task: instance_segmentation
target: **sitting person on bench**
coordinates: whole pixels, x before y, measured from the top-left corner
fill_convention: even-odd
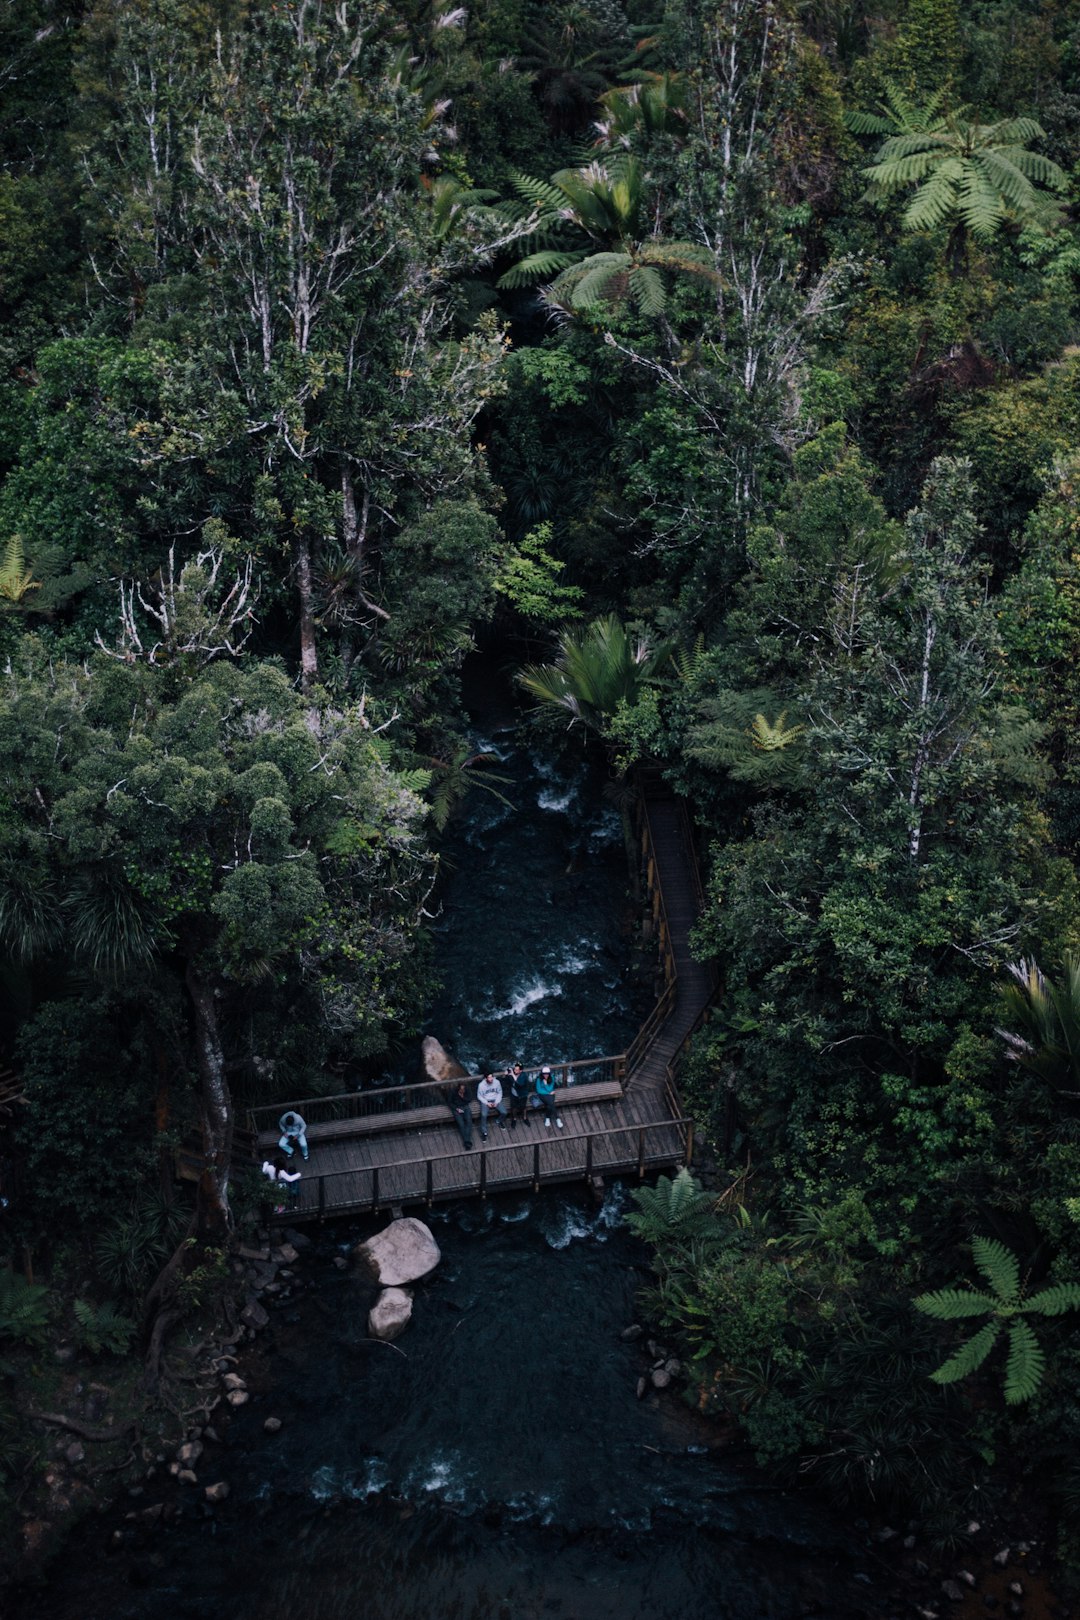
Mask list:
[[[472,1148],[472,1128],[471,1101],[468,1089],[464,1081],[458,1081],[449,1099],[449,1105],[461,1135],[464,1147],[468,1149]]]

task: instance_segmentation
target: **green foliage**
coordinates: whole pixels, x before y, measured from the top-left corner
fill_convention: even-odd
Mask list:
[[[921,106],[914,105],[896,86],[887,87],[885,116],[852,115],[849,123],[858,133],[889,133],[865,174],[870,183],[866,195],[872,199],[884,198],[915,185],[916,189],[902,216],[909,230],[929,230],[952,224],[982,241],[990,240],[1008,219],[1051,226],[1060,216],[1060,205],[1046,193],[1067,191],[1069,179],[1053,161],[1028,149],[1031,141],[1045,138],[1045,131],[1034,118],[1010,118],[984,125],[960,114],[942,111],[940,94]]]
[[[21,1274],[0,1267],[0,1341],[7,1340],[39,1349],[45,1341],[51,1316],[52,1302],[46,1288],[39,1284],[29,1283]]]
[[[566,631],[560,636],[558,657],[552,664],[527,666],[518,675],[519,684],[540,704],[564,709],[570,716],[570,721],[600,731],[621,703],[632,704],[649,683],[657,680],[670,651],[665,647],[654,649],[645,637],[633,635],[614,614],[592,622],[582,633]]]
[[[94,1246],[95,1259],[101,1279],[120,1296],[135,1306],[140,1304],[145,1291],[180,1239],[187,1221],[186,1211],[161,1199],[142,1197],[133,1202],[126,1212],[114,1215],[103,1224]]]
[[[136,1324],[128,1317],[118,1312],[110,1302],[97,1306],[83,1299],[77,1299],[73,1306],[76,1339],[80,1346],[96,1357],[106,1352],[113,1355],[126,1355],[136,1331]]]
[[[687,1242],[710,1233],[716,1223],[715,1200],[706,1194],[687,1168],[683,1166],[674,1178],[659,1176],[654,1187],[643,1186],[631,1193],[636,1208],[625,1216],[627,1225],[644,1241],[654,1245],[664,1242]]]
[[[1005,1403],[1015,1405],[1030,1401],[1042,1384],[1047,1360],[1030,1324],[1021,1318],[1027,1315],[1055,1316],[1080,1307],[1080,1284],[1058,1284],[1025,1298],[1017,1256],[997,1240],[978,1237],[972,1239],[972,1251],[977,1268],[994,1291],[990,1294],[946,1288],[918,1296],[913,1302],[917,1310],[938,1320],[951,1321],[966,1317],[988,1315],[991,1319],[929,1376],[939,1384],[951,1384],[970,1376],[983,1365],[1004,1329],[1009,1345],[1004,1378]]]
[[[551,553],[552,525],[546,521],[525,535],[494,582],[494,588],[525,619],[543,627],[564,622],[580,615],[584,592],[579,586],[562,584],[559,577],[567,565]]]

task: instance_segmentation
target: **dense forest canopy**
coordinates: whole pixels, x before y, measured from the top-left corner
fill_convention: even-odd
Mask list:
[[[711,1143],[745,1173],[723,1208],[659,1196],[644,1224],[658,1254],[654,1309],[694,1347],[701,1405],[738,1416],[762,1461],[853,1501],[901,1504],[949,1530],[1029,1471],[1067,1518],[1080,1496],[1080,948],[1076,868],[1080,853],[1080,18],[1068,0],[317,0],[9,0],[0,13],[0,1046],[29,1099],[2,1152],[19,1191],[2,1218],[9,1252],[69,1257],[135,1202],[179,1141],[196,1131],[204,1152],[198,1218],[206,1236],[233,1220],[232,1134],[243,1105],[323,1092],[379,1070],[418,1028],[434,977],[427,941],[441,827],[485,763],[471,756],[459,676],[470,651],[493,646],[548,715],[603,750],[620,779],[649,764],[688,798],[708,856],[699,948],[720,964],[718,1003],[693,1052],[687,1100]],[[722,1142],[731,1087],[739,1131]]]

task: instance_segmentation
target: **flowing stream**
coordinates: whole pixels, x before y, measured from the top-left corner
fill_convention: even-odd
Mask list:
[[[301,1260],[299,1292],[279,1307],[242,1369],[254,1394],[199,1463],[199,1489],[161,1477],[74,1536],[70,1555],[51,1569],[46,1588],[24,1596],[17,1620],[220,1620],[686,1620],[794,1620],[801,1616],[885,1616],[895,1612],[867,1584],[865,1553],[844,1525],[726,1461],[706,1428],[675,1397],[636,1399],[644,1352],[621,1338],[647,1275],[647,1254],[619,1221],[629,1194],[615,1185],[598,1209],[575,1191],[441,1206],[430,1217],[444,1260],[433,1279],[418,1290],[412,1324],[393,1347],[367,1339],[371,1289],[333,1261],[381,1221],[316,1231]],[[492,700],[476,709],[477,743],[499,753],[507,803],[475,791],[449,844],[438,950],[445,985],[427,1026],[470,1066],[514,1056],[556,1059],[621,1050],[647,1004],[626,931],[626,872],[618,815],[602,801],[602,781],[580,755],[558,765]],[[182,1511],[152,1536],[126,1531],[123,1513],[168,1496]],[[204,1505],[201,1484],[226,1479],[231,1495],[216,1511]],[[280,1433],[263,1433],[267,1415],[283,1419]]]

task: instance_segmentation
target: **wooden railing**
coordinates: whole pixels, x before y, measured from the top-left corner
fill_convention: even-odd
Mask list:
[[[642,1125],[625,1125],[572,1136],[544,1135],[529,1143],[508,1143],[487,1147],[478,1153],[389,1159],[374,1165],[303,1176],[297,1196],[279,1213],[265,1205],[265,1217],[286,1222],[290,1217],[321,1218],[358,1210],[376,1210],[400,1203],[434,1202],[442,1198],[528,1187],[535,1191],[546,1181],[590,1180],[600,1173],[630,1172],[642,1179],[651,1167],[689,1161],[693,1143],[693,1121],[678,1116]],[[581,1147],[580,1164],[566,1165],[566,1150]]]
[[[368,1121],[383,1115],[395,1115],[446,1102],[457,1080],[444,1080],[366,1089],[326,1096],[305,1098],[285,1106],[301,1115],[309,1127],[340,1121]],[[621,1081],[626,1068],[626,1053],[571,1061],[548,1063],[558,1087],[612,1080]],[[255,1136],[278,1132],[278,1122],[285,1109],[278,1104],[252,1108],[249,1115]],[[522,1067],[528,1075],[537,1072],[542,1064],[536,1063]],[[463,1076],[467,1085],[474,1086],[483,1075]],[[505,1083],[506,1071],[497,1071]]]

